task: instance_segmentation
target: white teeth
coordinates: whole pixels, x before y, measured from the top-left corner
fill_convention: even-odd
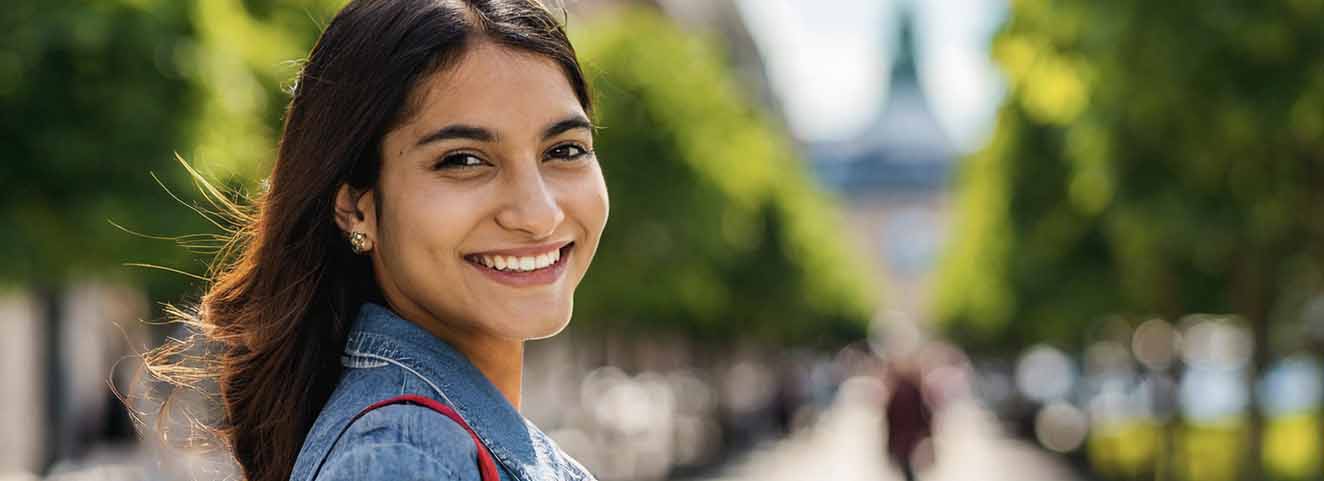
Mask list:
[[[477,260],[482,264],[492,269],[511,271],[530,271],[545,268],[559,261],[561,255],[559,250],[553,250],[553,251],[535,256],[513,257],[515,256],[489,256],[487,255],[477,256]]]

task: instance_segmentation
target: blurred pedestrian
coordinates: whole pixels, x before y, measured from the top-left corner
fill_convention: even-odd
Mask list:
[[[922,373],[918,367],[906,360],[894,360],[888,363],[886,378],[889,390],[885,410],[888,458],[899,468],[907,481],[915,481],[916,477],[916,469],[924,466],[917,466],[917,453],[921,447],[926,446],[932,432],[932,411],[924,397]]]

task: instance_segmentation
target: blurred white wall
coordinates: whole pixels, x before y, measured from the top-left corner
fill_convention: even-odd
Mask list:
[[[41,422],[47,414],[43,405],[44,389],[42,363],[44,356],[42,340],[45,334],[38,320],[43,317],[34,299],[21,290],[0,294],[0,427],[4,435],[0,437],[0,477],[15,475],[20,472],[35,472],[39,467],[41,452],[44,440]]]

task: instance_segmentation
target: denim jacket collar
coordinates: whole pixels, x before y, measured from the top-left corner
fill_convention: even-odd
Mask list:
[[[414,323],[400,317],[388,308],[371,302],[364,303],[348,336],[344,353],[346,362],[384,362],[393,364],[422,378],[435,392],[435,397],[453,407],[475,431],[499,463],[523,481],[534,481],[560,478],[557,472],[545,472],[551,466],[561,466],[560,474],[569,474],[573,479],[592,479],[585,469],[568,456],[563,456],[545,435],[520,414],[488,379],[461,353],[452,346]]]

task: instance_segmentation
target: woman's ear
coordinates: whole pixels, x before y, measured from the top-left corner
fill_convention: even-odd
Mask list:
[[[361,190],[354,189],[346,183],[341,185],[336,195],[335,202],[335,221],[345,233],[361,232],[368,236],[369,240],[376,241],[375,197],[373,189]]]

